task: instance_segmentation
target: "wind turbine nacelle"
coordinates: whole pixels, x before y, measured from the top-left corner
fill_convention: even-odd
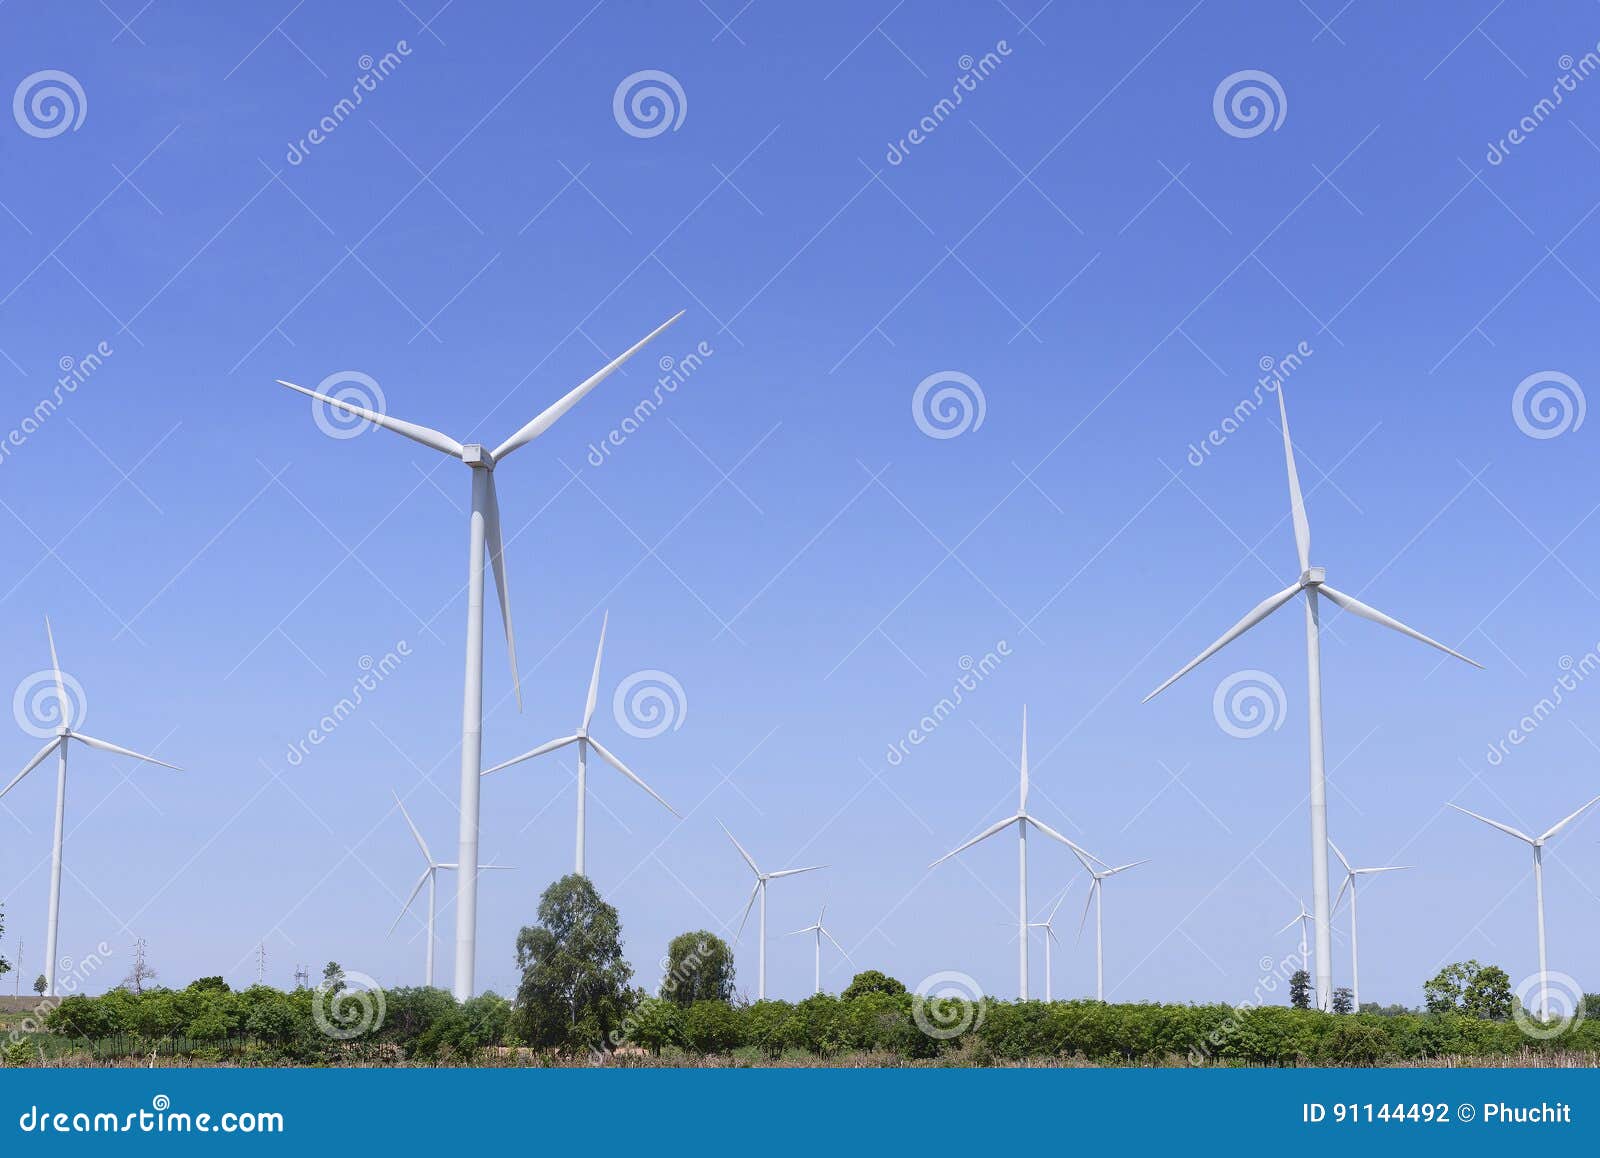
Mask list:
[[[1306,587],[1319,585],[1325,582],[1326,576],[1326,567],[1314,566],[1309,568],[1302,574],[1300,582],[1302,586]]]
[[[462,461],[467,465],[474,468],[493,469],[494,461],[491,453],[479,444],[468,444],[462,448]]]

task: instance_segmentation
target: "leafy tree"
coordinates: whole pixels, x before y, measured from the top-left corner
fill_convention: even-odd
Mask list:
[[[682,1032],[684,1043],[689,1049],[702,1054],[726,1053],[739,1045],[743,1035],[741,1012],[723,1001],[698,1001],[682,1010]]]
[[[633,971],[622,956],[620,923],[616,909],[602,900],[587,876],[571,874],[550,885],[540,900],[537,925],[522,928],[516,942],[516,963],[523,974],[516,998],[516,1027],[523,1039],[532,1045],[587,1049],[603,1045],[622,1024],[634,1001],[629,984]]]
[[[664,1046],[681,1044],[683,1031],[681,1006],[668,999],[647,997],[641,993],[640,999],[625,1021],[623,1034],[617,1042],[618,1046],[636,1046],[658,1055]]]
[[[1334,1014],[1350,1014],[1353,1009],[1353,999],[1351,990],[1347,987],[1338,987],[1333,991],[1331,1008]]]
[[[842,1000],[849,1001],[868,994],[879,993],[893,996],[906,993],[906,987],[903,983],[877,970],[867,970],[855,975],[850,984],[841,995]]]
[[[341,965],[335,961],[329,961],[323,971],[322,989],[330,996],[337,994],[345,988],[345,974]]]
[[[1513,995],[1510,978],[1504,970],[1497,966],[1487,966],[1480,969],[1469,982],[1462,996],[1462,1011],[1468,1015],[1479,1019],[1501,1021],[1508,1019],[1512,1015]]]
[[[35,994],[42,996],[45,994],[48,988],[48,982],[44,974],[41,973],[36,979],[32,987]]]
[[[191,993],[211,992],[230,993],[231,988],[222,976],[209,976],[196,979],[187,988],[186,992]]]
[[[679,1006],[687,1006],[702,1000],[730,1001],[734,992],[734,965],[732,951],[725,941],[709,931],[699,930],[678,935],[669,943],[666,961],[666,975],[663,980],[659,996]]]
[[[1310,977],[1307,969],[1296,970],[1291,976],[1289,985],[1290,1001],[1292,1008],[1305,1010],[1311,1008],[1311,990]]]
[[[1431,1013],[1459,1012],[1465,993],[1472,980],[1483,967],[1474,959],[1469,961],[1455,963],[1445,967],[1423,986],[1424,998],[1426,1009]]]

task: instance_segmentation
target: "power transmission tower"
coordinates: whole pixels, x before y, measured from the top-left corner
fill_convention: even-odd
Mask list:
[[[258,944],[258,984],[264,984],[264,979],[266,960],[266,953],[264,945],[264,940]]]
[[[295,969],[294,978],[294,984],[296,989],[303,989],[309,987],[309,968],[303,965],[297,964]]]

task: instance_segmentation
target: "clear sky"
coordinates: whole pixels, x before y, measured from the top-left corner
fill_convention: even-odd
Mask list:
[[[387,412],[492,445],[679,308],[680,324],[498,473],[526,704],[518,714],[494,612],[486,645],[485,761],[501,760],[576,726],[603,611],[611,620],[595,733],[686,815],[681,823],[606,767],[591,768],[589,870],[622,917],[629,957],[647,983],[671,935],[701,926],[732,933],[751,883],[718,818],[768,867],[830,866],[771,888],[770,991],[799,998],[811,982],[810,944],[777,935],[826,915],[853,962],[824,956],[828,988],[871,966],[908,981],[957,969],[1003,997],[1015,993],[1015,848],[999,838],[929,872],[929,862],[1014,809],[1022,705],[1028,704],[1038,816],[1109,861],[1152,860],[1106,886],[1106,986],[1112,999],[1244,1000],[1295,936],[1276,932],[1309,896],[1305,660],[1301,612],[1289,607],[1148,706],[1140,697],[1297,572],[1274,398],[1202,455],[1191,451],[1257,390],[1261,361],[1299,354],[1287,387],[1315,546],[1332,582],[1484,662],[1480,673],[1370,624],[1330,613],[1324,643],[1331,834],[1358,864],[1413,864],[1362,893],[1363,999],[1412,1003],[1439,965],[1475,955],[1522,979],[1536,969],[1530,856],[1520,844],[1444,807],[1451,800],[1537,833],[1600,791],[1600,679],[1584,683],[1495,764],[1487,754],[1600,639],[1595,421],[1551,434],[1512,410],[1519,382],[1549,370],[1592,387],[1600,306],[1600,78],[1578,75],[1600,35],[1593,4],[1502,5],[1254,4],[472,4],[379,0],[244,8],[168,0],[0,8],[5,91],[46,69],[70,75],[73,128],[20,101],[0,124],[0,428],[13,432],[101,342],[110,353],[0,459],[0,648],[8,689],[47,665],[43,615],[87,700],[86,731],[184,765],[182,775],[77,749],[70,784],[61,952],[118,951],[91,989],[119,980],[137,936],[166,981],[214,973],[281,984],[331,958],[394,985],[421,981],[421,922],[384,935],[422,863],[389,794],[399,791],[440,860],[455,858],[467,472],[381,430],[332,439],[278,376],[313,385],[350,370],[378,384]],[[573,856],[573,764],[557,756],[484,783],[483,857],[519,868],[484,880],[479,986],[512,989],[514,934]],[[42,956],[53,786],[47,765],[0,804],[0,893],[30,981]],[[1600,822],[1588,817],[1551,848],[1546,877],[1552,967],[1599,984]],[[1033,841],[1033,917],[1064,887],[1055,993],[1093,991],[1092,934],[1073,942],[1085,884],[1066,848]],[[667,672],[683,690],[663,735],[630,736],[612,712],[617,686],[637,671]],[[1284,690],[1260,736],[1233,736],[1213,716],[1218,684],[1239,671],[1265,672]],[[983,414],[958,436],[913,416],[918,384],[945,372]],[[649,69],[672,77],[673,127],[615,111],[619,84]],[[906,758],[888,756],[977,658],[1009,653]],[[306,757],[291,753],[379,659],[410,652]],[[1250,69],[1269,74],[1270,128],[1214,99],[1225,78]],[[703,342],[701,364],[605,456],[597,447]],[[7,761],[19,768],[41,741],[8,722]],[[441,898],[440,983],[448,984],[453,906]],[[754,934],[738,943],[741,985],[754,991]],[[1349,981],[1341,915],[1335,980]]]

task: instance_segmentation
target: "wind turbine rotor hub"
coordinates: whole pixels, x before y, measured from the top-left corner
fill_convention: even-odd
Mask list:
[[[1323,584],[1326,578],[1326,567],[1313,566],[1307,568],[1300,577],[1300,586],[1304,588],[1314,587]]]
[[[480,444],[468,444],[462,447],[462,461],[471,468],[493,471],[495,464],[492,452]]]
[[[56,735],[60,738],[67,738],[72,735],[69,725],[61,724],[56,728]]]

